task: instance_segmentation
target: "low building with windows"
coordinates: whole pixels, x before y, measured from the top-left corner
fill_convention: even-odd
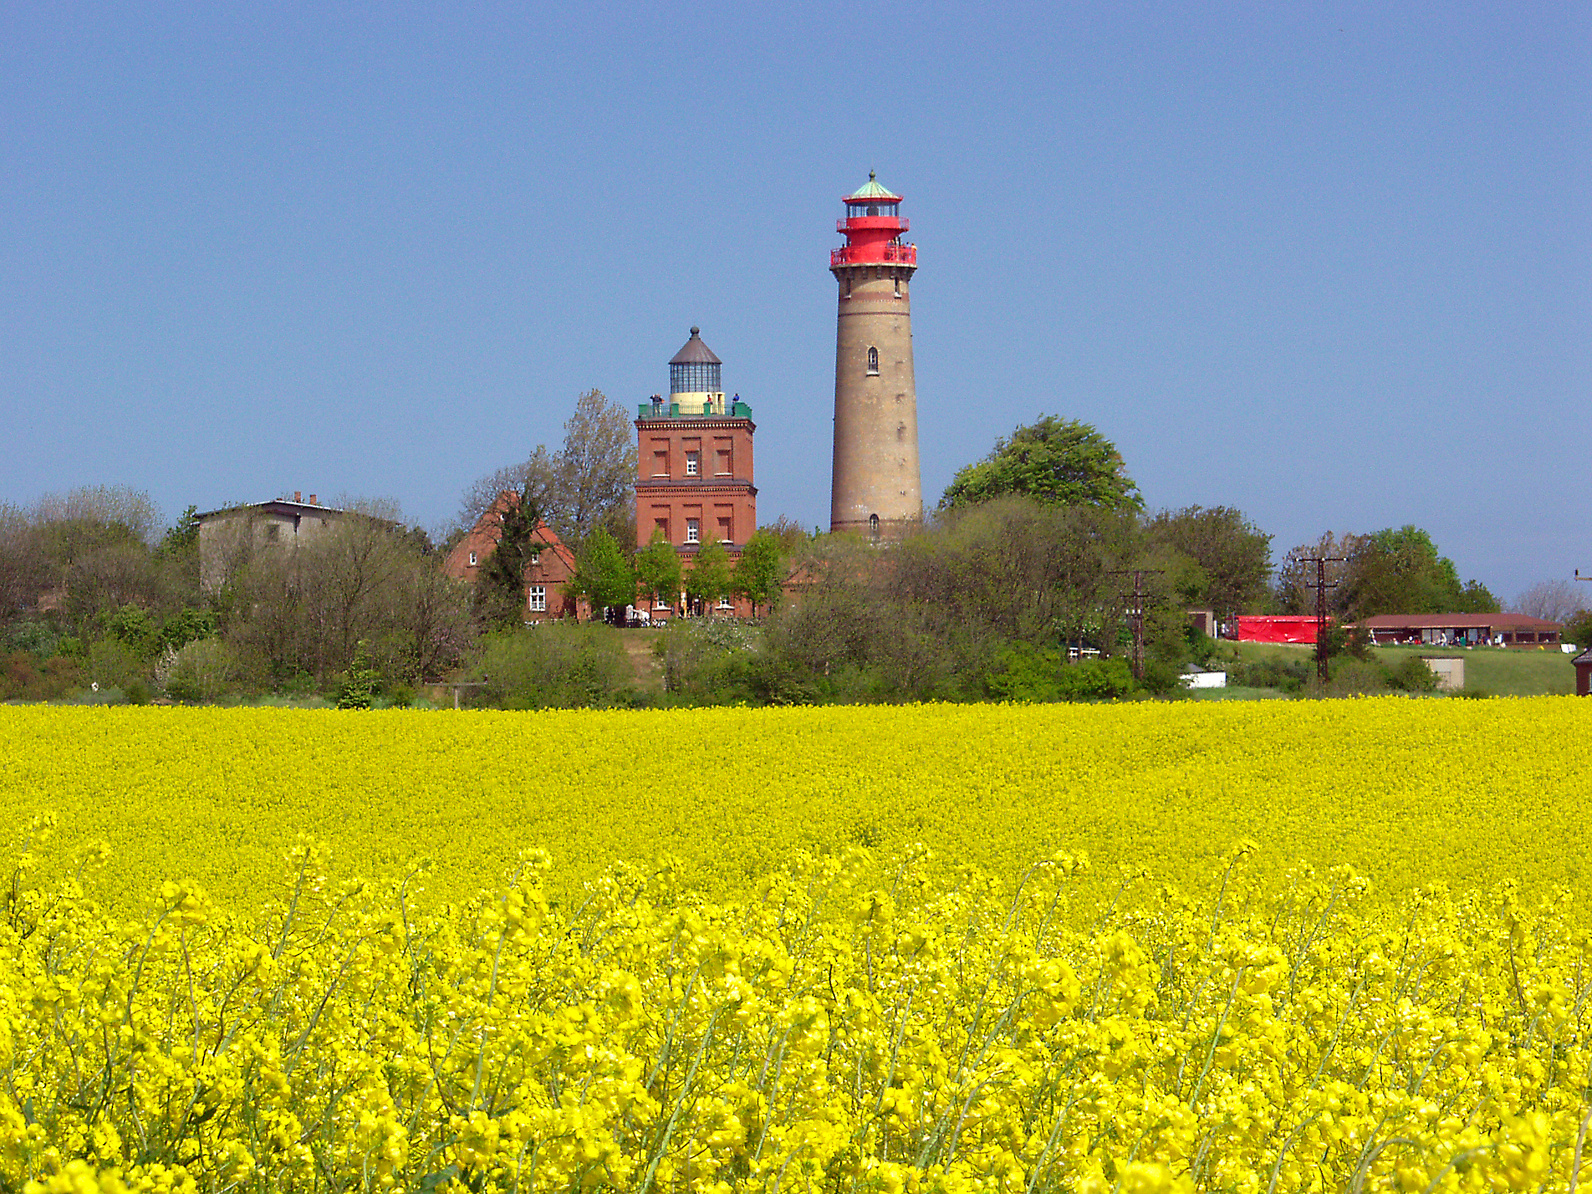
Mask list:
[[[736,395],[726,401],[722,383],[722,362],[700,338],[700,328],[691,327],[689,340],[670,361],[670,393],[640,404],[635,424],[637,429],[636,530],[638,545],[645,545],[658,535],[676,548],[688,573],[699,547],[713,539],[724,545],[733,561],[757,527],[753,451],[754,425],[750,406]],[[650,613],[656,620],[684,608],[683,595],[651,595]],[[723,601],[716,603],[719,612],[751,613],[746,602]]]
[[[1360,624],[1369,634],[1376,645],[1423,645],[1500,646],[1516,648],[1558,647],[1563,630],[1562,624],[1522,614],[1506,613],[1446,613],[1410,615],[1378,615],[1364,619]]]
[[[319,504],[314,493],[304,502],[302,491],[296,491],[291,499],[283,498],[196,513],[201,586],[204,591],[214,593],[249,559],[261,551],[296,548],[324,533],[348,512]]]
[[[524,621],[533,622],[568,617],[586,621],[590,615],[589,602],[570,592],[570,583],[576,570],[576,560],[571,550],[545,521],[538,521],[533,538],[545,548],[533,551],[525,572]],[[511,491],[503,491],[470,530],[450,552],[443,566],[444,572],[451,577],[473,583],[497,545],[507,513],[515,507],[520,497]]]

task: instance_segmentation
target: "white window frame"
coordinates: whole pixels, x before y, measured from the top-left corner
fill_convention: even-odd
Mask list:
[[[716,608],[720,610],[724,610],[733,609],[733,605],[728,596],[724,595],[719,597]]]
[[[474,550],[469,553],[469,566],[473,567],[478,565],[478,561],[477,553]]]
[[[700,519],[686,518],[686,529],[685,542],[688,544],[695,544],[700,543]]]
[[[528,589],[528,609],[537,612],[545,612],[547,608],[546,589],[544,585],[530,585]]]
[[[535,549],[530,552],[529,559],[530,566],[539,566],[540,554],[540,549]]]
[[[700,475],[700,453],[697,451],[687,451],[685,454],[685,474],[689,477],[694,477]]]

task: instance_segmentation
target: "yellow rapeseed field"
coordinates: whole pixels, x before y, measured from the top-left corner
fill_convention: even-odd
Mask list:
[[[715,897],[740,894],[797,846],[818,850],[858,843],[893,854],[922,841],[944,859],[980,865],[1007,880],[1056,849],[1088,852],[1100,890],[1124,863],[1192,891],[1208,884],[1215,861],[1241,838],[1259,842],[1255,872],[1277,883],[1296,865],[1354,865],[1388,895],[1439,881],[1477,887],[1515,878],[1528,886],[1588,883],[1584,795],[1592,789],[1592,701],[1548,698],[1469,702],[1391,699],[1346,702],[1268,702],[1087,706],[723,709],[670,712],[354,712],[241,709],[0,707],[0,807],[11,825],[43,811],[58,816],[57,848],[63,858],[101,839],[114,855],[105,895],[129,911],[167,879],[194,877],[224,903],[251,900],[301,833],[328,844],[338,873],[395,879],[422,855],[434,861],[428,892],[459,901],[494,883],[522,847],[544,847],[557,863],[555,885],[577,884],[619,859],[641,864],[673,854],[686,881]]]
[[[0,708],[0,774],[11,843],[0,862],[0,1191],[534,1190],[1151,1194],[1199,1192],[1572,1190],[1592,1177],[1592,944],[1579,870],[1587,843],[1582,754],[1592,703],[1563,698],[1490,702],[1388,701],[1211,707],[830,709],[639,714],[384,714]]]

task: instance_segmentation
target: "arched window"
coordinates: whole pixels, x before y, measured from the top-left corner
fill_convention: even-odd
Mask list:
[[[878,514],[874,513],[869,516],[870,537],[876,541],[879,537],[879,532],[880,522]]]
[[[879,375],[879,356],[877,348],[870,346],[867,351],[867,373],[871,376]]]

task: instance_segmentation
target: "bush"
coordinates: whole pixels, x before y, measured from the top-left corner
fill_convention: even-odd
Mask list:
[[[1565,626],[1562,636],[1563,641],[1576,644],[1582,651],[1592,647],[1592,611],[1583,610],[1575,614]]]
[[[1297,659],[1265,659],[1246,664],[1238,659],[1228,666],[1228,684],[1235,686],[1276,689],[1295,695],[1301,692],[1314,676],[1315,666],[1313,660]]]
[[[476,694],[471,704],[495,704],[510,708],[597,707],[622,703],[635,675],[618,637],[621,632],[599,625],[568,625],[553,623],[536,628],[499,631],[484,636],[479,660],[470,677],[484,682],[484,687],[468,691]]]
[[[1389,687],[1397,691],[1414,692],[1428,692],[1435,691],[1438,685],[1438,677],[1421,657],[1412,655],[1405,658],[1395,667],[1388,669],[1387,683]]]
[[[362,640],[357,644],[353,659],[338,686],[336,707],[340,709],[371,709],[380,678],[378,671],[370,665],[367,653],[367,644]]]
[[[1111,699],[1128,695],[1136,687],[1127,660],[1117,657],[1068,663],[1056,648],[1035,648],[1026,644],[1010,644],[999,653],[999,670],[987,681],[991,694],[1005,700],[1029,702],[1081,701]]]
[[[114,611],[102,616],[107,636],[123,645],[140,658],[145,659],[151,658],[160,646],[160,635],[147,610],[137,604],[125,604]]]
[[[106,638],[94,642],[88,649],[88,677],[102,689],[113,688],[124,690],[136,680],[147,683],[150,670],[145,658],[139,650],[116,638]]]
[[[733,618],[674,619],[656,635],[652,648],[662,665],[665,691],[673,697],[718,702],[753,699],[752,669],[759,656],[761,633],[756,627]]]
[[[1361,661],[1349,656],[1340,656],[1332,661],[1328,682],[1319,688],[1317,696],[1338,697],[1386,693],[1389,688],[1389,671],[1378,663]]]
[[[1182,691],[1183,687],[1180,668],[1163,659],[1152,658],[1145,661],[1141,683],[1146,690],[1153,695],[1163,697]]]
[[[192,703],[209,703],[220,699],[227,691],[236,669],[235,659],[229,648],[217,638],[204,638],[189,643],[177,650],[168,652],[157,672],[157,678],[163,678],[166,693],[174,699]]]
[[[0,701],[40,701],[56,699],[83,684],[83,669],[80,660],[56,655],[41,662],[27,651],[16,651],[0,661]]]

